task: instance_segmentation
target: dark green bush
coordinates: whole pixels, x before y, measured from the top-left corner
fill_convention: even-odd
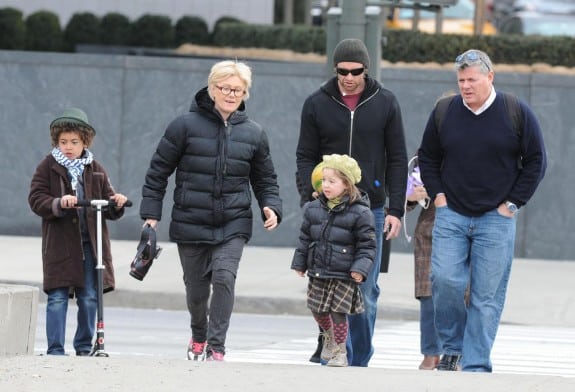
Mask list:
[[[130,41],[130,28],[131,28],[129,19],[125,16],[118,13],[108,13],[101,18],[100,25],[100,40],[102,45],[121,45],[119,46],[129,45]]]
[[[100,21],[96,15],[87,12],[85,13],[77,13],[73,14],[64,30],[64,48],[68,51],[74,51],[76,44],[100,44]]]
[[[25,41],[26,31],[22,12],[16,9],[7,7],[7,8],[0,9],[0,49],[24,49],[25,45]]]
[[[38,11],[31,14],[27,17],[25,22],[26,26],[26,49],[30,50],[45,51],[61,51],[63,46],[62,31],[58,17],[55,13],[48,11]]]
[[[178,46],[185,43],[197,44],[198,45],[206,45],[210,43],[210,35],[207,23],[202,18],[194,16],[183,16],[175,23],[175,44]]]
[[[170,18],[166,16],[146,14],[142,16],[133,23],[131,27],[131,45],[160,48],[170,48],[174,46],[174,30]]]
[[[228,16],[223,16],[216,20],[214,27],[212,31],[212,36],[216,33],[220,26],[228,24],[242,24],[246,26],[249,26],[242,21],[236,18]]]

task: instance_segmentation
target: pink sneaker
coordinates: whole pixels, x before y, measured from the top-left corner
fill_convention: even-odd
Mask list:
[[[187,356],[188,360],[203,361],[205,358],[206,353],[205,355],[206,342],[195,342],[192,337],[189,342],[187,352]]]
[[[208,349],[207,351],[205,360],[208,361],[224,361],[224,354],[220,352],[214,351],[212,349]]]

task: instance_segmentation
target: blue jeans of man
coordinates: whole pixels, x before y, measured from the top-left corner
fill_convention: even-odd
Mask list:
[[[505,300],[514,251],[516,227],[516,217],[511,218],[500,215],[496,210],[489,211],[478,217],[469,217],[459,214],[447,207],[437,208],[432,241],[432,294],[435,310],[435,323],[442,346],[445,355],[461,355],[461,365],[463,371],[492,372],[490,355],[497,332]],[[465,291],[469,281],[470,287],[469,304],[467,308],[464,299]]]
[[[193,339],[197,342],[207,342],[209,347],[214,351],[225,354],[225,342],[235,298],[235,284],[240,261],[246,241],[243,237],[237,237],[217,245],[200,245],[178,244],[178,250],[183,271],[186,290],[187,305],[191,318],[190,323]],[[211,289],[212,297],[209,302]]]
[[[385,216],[383,207],[372,209],[375,220],[375,228],[377,249],[373,267],[368,277],[360,286],[361,291],[363,295],[365,312],[348,316],[349,328],[348,338],[346,343],[348,362],[350,366],[356,366],[367,367],[370,360],[374,352],[372,341],[377,315],[377,303],[380,292],[378,284],[378,279],[380,271],[383,242],[383,228]]]
[[[73,342],[73,346],[76,352],[90,352],[92,349],[92,341],[95,331],[95,326],[98,302],[96,283],[96,273],[95,268],[96,264],[90,243],[84,242],[84,288],[74,288],[78,308],[77,317],[77,326]],[[47,294],[46,319],[47,355],[65,355],[65,345],[66,325],[68,302],[70,295],[69,287],[63,287],[50,290]]]
[[[439,340],[435,326],[433,301],[431,296],[419,297],[420,305],[420,346],[421,354],[428,356],[438,356],[442,354],[441,344]]]

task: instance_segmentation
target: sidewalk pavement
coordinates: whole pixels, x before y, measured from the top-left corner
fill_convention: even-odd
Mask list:
[[[389,391],[562,391],[575,391],[575,378],[502,374],[482,374],[412,371],[353,367],[337,369],[314,366],[252,363],[191,363],[187,361],[138,357],[91,358],[31,356],[0,358],[0,390],[29,391],[35,390],[60,391],[64,389],[88,391],[173,391],[182,388],[204,388],[216,391],[281,391],[328,389],[336,391],[353,388],[363,390],[381,387]],[[575,261],[515,259],[502,322],[538,326],[575,327],[575,293],[572,282],[575,275]],[[305,305],[307,279],[298,277],[290,268],[292,248],[246,247],[238,272],[235,312],[309,315]],[[162,242],[163,251],[142,282],[129,276],[129,265],[136,252],[137,241],[114,241],[112,245],[116,277],[116,290],[104,296],[105,306],[158,308],[186,310],[184,288],[176,244]],[[380,275],[379,282],[381,290],[378,317],[399,320],[418,320],[418,304],[413,295],[413,260],[411,254],[392,253],[389,273]],[[33,237],[0,236],[0,246],[4,251],[0,283],[23,284],[41,287],[42,279],[41,254],[41,238]],[[39,300],[45,301],[42,293]]]
[[[562,261],[523,259],[516,259],[513,266],[501,323],[564,327],[575,327],[575,291],[572,286],[575,275],[575,261]],[[306,298],[307,278],[298,277],[290,268],[293,249],[278,247],[256,247],[246,246],[237,276],[235,312],[252,313],[309,315],[305,302]],[[136,252],[137,241],[126,241],[112,240],[112,249],[116,280],[116,290],[104,295],[105,306],[186,310],[184,285],[176,244],[167,242],[160,243],[163,249],[159,257],[154,263],[143,281],[139,281],[128,275],[130,263]],[[405,253],[391,253],[389,273],[379,275],[380,295],[378,317],[399,320],[418,320],[419,302],[414,298],[413,255]],[[25,284],[42,287],[41,237],[0,236],[0,249],[5,249],[0,274],[0,283]],[[42,292],[39,300],[45,300]]]

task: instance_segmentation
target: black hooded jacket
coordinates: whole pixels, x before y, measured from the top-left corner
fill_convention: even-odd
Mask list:
[[[261,126],[247,117],[244,102],[225,122],[216,109],[205,87],[196,94],[189,113],[179,116],[169,124],[155,151],[145,178],[140,209],[141,218],[161,220],[163,199],[170,175],[175,171],[175,185],[169,238],[176,243],[199,244],[218,244],[239,236],[250,239],[252,234],[251,186],[261,209],[266,206],[274,210],[280,223],[282,215],[282,206],[276,174],[270,153],[267,137]]]
[[[407,157],[404,130],[400,108],[395,95],[372,78],[366,77],[366,85],[355,110],[351,111],[343,102],[337,84],[337,78],[333,77],[306,99],[302,109],[300,134],[296,152],[297,160],[297,170],[296,179],[302,205],[311,200],[313,191],[310,179],[314,167],[321,161],[324,154],[347,154],[357,160],[362,171],[362,180],[357,186],[367,192],[373,208],[382,207],[386,201],[386,195],[389,196],[389,214],[399,218],[403,217],[407,170]]]

